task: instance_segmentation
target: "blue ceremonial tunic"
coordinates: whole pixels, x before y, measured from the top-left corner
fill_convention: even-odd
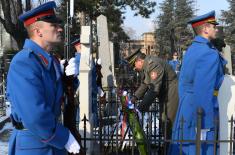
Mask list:
[[[81,71],[80,70],[80,65],[81,53],[77,53],[79,52],[75,53],[75,62],[78,67],[78,71]],[[74,83],[74,89],[75,93],[78,88],[80,84],[80,82],[78,78],[75,78]],[[79,72],[78,73],[79,76]]]
[[[175,71],[179,71],[180,61],[178,60],[170,60],[169,63],[172,67],[174,70]]]
[[[172,67],[176,73],[178,78],[180,70],[180,65],[181,65],[179,60],[170,60],[169,63]]]
[[[183,140],[195,140],[196,136],[197,109],[200,107],[203,109],[202,122],[202,129],[207,132],[204,134],[205,138],[204,140],[213,140],[214,138],[215,125],[214,122],[215,118],[218,118],[218,104],[217,97],[218,96],[214,95],[215,90],[219,90],[222,83],[224,77],[224,73],[223,69],[226,62],[212,44],[206,39],[200,36],[196,36],[192,44],[188,49],[184,57],[180,75],[179,80],[179,98],[180,100],[175,122],[172,132],[172,140],[181,140],[181,133],[183,133]],[[183,155],[192,155],[196,153],[195,147],[195,143],[183,143]],[[201,154],[205,155],[209,155],[213,154],[213,144],[207,144],[203,143],[201,149]],[[168,153],[172,155],[179,154],[180,145],[179,143],[175,143],[171,145]],[[183,132],[181,132],[180,127],[180,121],[183,116],[184,120]]]
[[[30,39],[26,39],[23,49],[17,53],[11,62],[7,78],[7,94],[12,106],[12,116],[16,122],[22,122],[25,129],[21,130],[14,129],[9,142],[9,155],[65,155],[66,153],[64,147],[67,142],[69,135],[69,130],[62,125],[58,120],[61,112],[61,107],[63,91],[62,85],[60,64],[54,60],[53,56],[49,54],[34,42]]]

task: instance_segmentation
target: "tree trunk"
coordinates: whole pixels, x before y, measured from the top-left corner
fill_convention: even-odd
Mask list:
[[[26,11],[29,11],[31,8],[31,0],[25,0],[26,2],[25,1],[26,7]]]
[[[174,32],[174,28],[172,28],[170,34],[170,43],[171,51],[171,55],[174,51],[175,53],[175,39]]]
[[[22,0],[16,0],[18,1],[12,0],[1,0],[0,3],[2,7],[3,15],[3,17],[0,17],[0,23],[3,24],[4,27],[7,33],[9,33],[17,43],[19,49],[23,47],[23,45],[24,41],[27,36],[27,34],[23,25],[23,23],[18,20],[18,16],[23,13],[23,9]],[[28,4],[30,4],[30,0],[28,0],[24,1]],[[28,8],[26,9],[30,9],[29,5],[27,6]]]

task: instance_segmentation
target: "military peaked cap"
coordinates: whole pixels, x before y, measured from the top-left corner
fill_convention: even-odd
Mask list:
[[[215,11],[212,11],[210,12],[200,16],[198,16],[194,18],[187,22],[190,24],[192,24],[192,26],[193,28],[201,25],[206,23],[210,23],[216,25],[218,25],[217,21],[216,23],[215,15]]]
[[[56,8],[56,3],[54,1],[50,1],[50,2],[45,3],[31,10],[30,10],[19,16],[19,20],[23,22],[25,26],[28,26],[38,21],[43,21],[51,23],[60,23],[61,21],[60,19],[56,17],[54,9]]]
[[[141,53],[140,49],[139,49],[136,51],[128,57],[126,59],[129,65],[130,64],[131,66],[134,65],[136,59]]]
[[[74,45],[72,46],[79,44],[80,44],[80,36],[78,35],[74,35],[76,36],[72,37],[71,41],[71,45]]]

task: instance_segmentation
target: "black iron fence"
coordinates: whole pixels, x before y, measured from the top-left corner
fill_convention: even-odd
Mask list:
[[[0,117],[3,116],[7,115],[6,114],[6,111],[7,107],[5,99],[5,88],[6,90],[5,86],[5,82],[4,77],[2,77],[4,78],[0,77],[0,82],[1,80],[0,85]]]
[[[121,135],[122,118],[120,115],[120,108],[121,104],[118,95],[118,93],[113,90],[117,88],[107,88],[106,91],[107,96],[105,104],[98,100],[98,106],[99,116],[98,114],[99,125],[97,128],[93,128],[91,132],[88,137],[87,130],[87,126],[88,118],[84,115],[82,120],[83,128],[79,131],[83,130],[82,137],[83,144],[85,148],[89,151],[89,154],[99,154],[103,155],[108,154],[125,154],[138,155],[139,153],[137,147],[136,142],[133,138],[133,134],[128,125],[123,138]],[[182,138],[178,140],[173,140],[170,138],[166,138],[166,134],[169,127],[166,121],[162,121],[159,104],[157,99],[151,106],[149,111],[142,114],[142,118],[141,125],[144,131],[149,144],[149,148],[150,152],[147,154],[156,155],[167,155],[167,149],[171,143],[178,143],[180,152],[179,154],[183,155],[182,148],[184,143],[194,143],[196,152],[195,154],[199,155],[201,150],[201,144],[209,143],[214,145],[214,155],[218,154],[217,149],[219,145],[223,144],[227,144],[228,148],[228,154],[230,155],[234,154],[233,143],[234,145],[234,120],[232,116],[231,119],[228,123],[230,126],[230,134],[228,139],[222,139],[218,138],[219,124],[218,120],[215,120],[215,132],[213,140],[201,140],[201,129],[202,113],[201,109],[198,109],[197,116],[196,139],[187,140],[183,138],[183,134],[184,118],[181,119],[181,128],[180,132]],[[88,142],[90,146],[87,146]]]
[[[83,145],[86,149],[87,154],[106,155],[110,155],[114,154],[119,155],[127,155],[125,154],[137,155],[139,154],[138,149],[131,130],[127,123],[127,127],[124,134],[124,138],[122,137],[121,130],[122,125],[121,104],[118,93],[116,88],[105,88],[106,96],[105,100],[99,98],[97,103],[98,105],[98,127],[93,127],[91,132],[87,132],[91,130],[89,130],[87,125],[90,121],[85,114],[80,123],[83,128],[80,128],[82,139]],[[176,143],[176,141],[179,145],[180,155],[184,155],[182,147],[186,143],[194,143],[196,152],[195,154],[199,155],[201,150],[201,145],[206,143],[209,144],[213,144],[214,148],[213,155],[219,154],[219,153],[217,148],[226,145],[226,154],[232,155],[235,154],[234,145],[235,140],[234,139],[235,135],[234,134],[235,125],[234,124],[234,119],[231,115],[228,122],[224,123],[228,125],[229,129],[227,138],[222,138],[218,137],[219,133],[219,121],[217,120],[214,121],[215,125],[215,132],[213,140],[201,140],[201,129],[202,113],[201,109],[198,109],[197,116],[197,123],[195,139],[183,139],[184,132],[183,130],[184,122],[184,118],[181,118],[181,128],[180,132],[181,138],[177,140],[173,140],[170,138],[166,138],[167,133],[170,127],[166,121],[163,121],[159,104],[160,103],[156,100],[151,106],[148,112],[142,113],[141,126],[145,134],[148,141],[149,154],[154,155],[166,155],[169,144]],[[5,115],[6,111],[5,99],[4,94],[2,100],[0,95],[0,116]],[[5,93],[5,86],[1,85],[0,93],[3,94]],[[127,88],[130,94],[132,93],[131,89]]]
[[[81,121],[84,127],[82,138],[85,147],[87,142],[91,142],[97,146],[94,151],[97,154],[138,154],[135,141],[134,141],[132,132],[129,127],[127,121],[127,127],[124,134],[124,139],[121,135],[121,130],[122,116],[120,112],[121,108],[121,105],[116,88],[106,88],[106,94],[107,98],[105,103],[102,101],[98,100],[98,117],[99,125],[96,129],[94,127],[90,137],[87,136],[87,127],[86,125],[88,120],[86,115]],[[160,154],[164,146],[164,140],[163,142],[164,136],[163,131],[159,130],[159,122],[160,116],[158,103],[157,101],[152,104],[149,112],[142,114],[142,118],[141,125],[144,131],[149,142],[150,147],[152,152],[157,152],[154,154]]]

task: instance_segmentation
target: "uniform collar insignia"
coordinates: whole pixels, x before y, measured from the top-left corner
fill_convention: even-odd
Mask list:
[[[33,41],[29,39],[26,39],[24,46],[25,49],[29,49],[33,51],[38,57],[41,61],[44,67],[48,70],[49,70],[51,66],[52,60],[51,56]]]
[[[41,59],[45,66],[48,66],[48,61],[42,54],[38,54],[38,55]]]

